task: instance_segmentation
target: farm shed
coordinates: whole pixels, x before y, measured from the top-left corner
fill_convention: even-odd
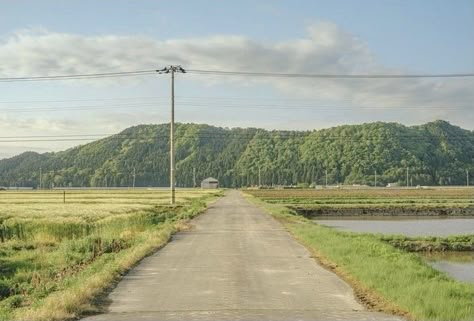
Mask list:
[[[219,187],[219,183],[217,179],[211,177],[204,179],[201,183],[201,188],[206,189],[216,189]]]

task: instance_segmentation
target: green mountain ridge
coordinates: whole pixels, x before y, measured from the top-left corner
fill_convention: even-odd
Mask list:
[[[409,127],[396,123],[375,122],[358,125],[346,125],[311,131],[296,131],[266,130],[255,128],[224,128],[201,124],[176,124],[176,180],[178,186],[193,186],[193,171],[196,175],[197,184],[203,179],[210,176],[217,178],[224,187],[238,187],[258,184],[259,176],[262,185],[326,184],[326,171],[329,184],[374,184],[374,175],[377,170],[377,180],[380,185],[397,182],[405,186],[407,167],[411,185],[466,185],[466,169],[474,174],[474,132],[452,125],[445,121],[436,121],[422,125]],[[136,186],[167,186],[169,182],[169,124],[141,125],[128,128],[118,134],[60,152],[40,154],[33,152],[26,152],[11,158],[0,160],[0,185],[38,187],[40,168],[43,174],[43,187],[66,187],[131,186],[134,168],[136,173]]]

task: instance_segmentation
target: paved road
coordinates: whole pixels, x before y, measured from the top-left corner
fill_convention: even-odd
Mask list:
[[[88,321],[123,320],[350,320],[400,320],[394,317],[378,313],[367,312],[354,298],[351,288],[336,276],[318,265],[310,256],[308,251],[291,237],[278,222],[246,200],[236,191],[230,191],[226,196],[215,203],[202,215],[192,221],[195,226],[193,230],[174,235],[172,242],[152,256],[145,259],[124,278],[109,296],[111,302],[107,313],[84,319]]]

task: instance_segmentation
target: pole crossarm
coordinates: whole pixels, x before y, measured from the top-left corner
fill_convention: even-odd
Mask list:
[[[186,70],[179,65],[170,65],[161,69],[156,70],[157,73],[162,74],[167,74],[171,72],[177,72],[186,73]]]

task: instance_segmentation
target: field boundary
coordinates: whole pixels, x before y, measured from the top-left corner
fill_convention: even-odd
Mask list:
[[[377,216],[383,216],[387,217],[391,216],[398,217],[409,216],[432,217],[467,217],[474,216],[474,207],[460,207],[432,206],[428,207],[418,206],[417,207],[411,206],[359,206],[353,205],[353,207],[339,207],[335,206],[327,207],[311,207],[287,206],[299,214],[309,218],[323,217],[340,216],[362,216],[366,217]]]

